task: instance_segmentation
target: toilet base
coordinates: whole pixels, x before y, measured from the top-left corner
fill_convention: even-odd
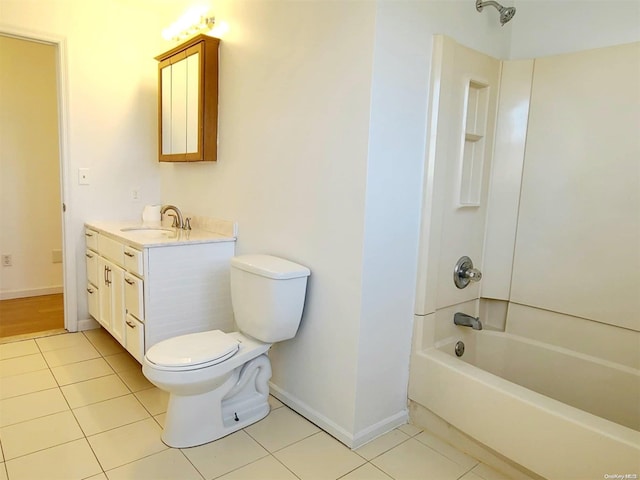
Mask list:
[[[162,440],[167,445],[174,448],[184,448],[205,444],[223,437],[258,421],[265,417],[270,411],[268,400],[268,381],[271,376],[271,369],[268,357],[263,354],[233,371],[229,378],[219,387],[212,391],[194,395],[184,395],[170,394]]]

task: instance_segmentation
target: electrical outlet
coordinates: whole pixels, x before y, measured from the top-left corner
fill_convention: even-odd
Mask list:
[[[138,202],[140,199],[140,188],[138,187],[136,187],[131,190],[131,201],[136,202]]]
[[[3,254],[2,257],[2,266],[12,266],[12,255],[10,254]]]
[[[56,249],[52,250],[52,263],[62,263],[63,260],[62,255],[62,250],[60,249]]]

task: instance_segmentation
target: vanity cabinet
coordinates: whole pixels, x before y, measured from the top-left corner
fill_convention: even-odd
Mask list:
[[[89,313],[97,321],[141,363],[148,348],[159,341],[180,335],[214,329],[230,332],[235,330],[231,304],[229,278],[230,259],[234,255],[235,241],[227,241],[192,243],[188,241],[159,246],[134,245],[125,238],[119,238],[88,226],[84,232],[87,240],[86,261],[88,285],[87,289]]]
[[[159,93],[158,97],[159,111],[158,125],[159,131],[159,160],[172,162],[191,161],[217,161],[218,87],[218,61],[219,39],[205,35],[199,35],[155,58],[158,62]]]

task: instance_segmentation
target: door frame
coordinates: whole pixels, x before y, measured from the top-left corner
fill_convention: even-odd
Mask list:
[[[76,262],[73,222],[74,217],[72,204],[69,197],[70,190],[70,167],[69,155],[68,126],[69,110],[67,49],[66,38],[58,35],[12,28],[0,24],[0,34],[22,40],[36,42],[54,46],[56,50],[56,66],[58,119],[60,190],[62,209],[61,213],[63,268],[64,316],[64,326],[67,331],[74,332],[78,330],[78,318]]]

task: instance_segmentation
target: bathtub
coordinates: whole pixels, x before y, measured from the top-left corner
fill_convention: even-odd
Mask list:
[[[640,374],[638,369],[582,354],[566,349],[504,332],[463,330],[459,337],[452,337],[437,343],[431,348],[414,351],[411,365],[410,398],[471,437],[529,470],[549,479],[638,479],[640,474]],[[465,352],[459,359],[454,352],[458,339],[465,343]]]

